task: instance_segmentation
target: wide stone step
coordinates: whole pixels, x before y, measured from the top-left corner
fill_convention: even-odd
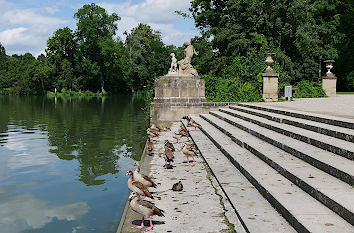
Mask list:
[[[207,136],[248,180],[254,185],[257,189],[280,214],[299,232],[353,232],[353,228],[350,224],[306,193],[260,159],[247,150],[239,146],[223,133],[214,127],[206,127],[204,123],[202,130]],[[203,123],[196,119],[197,122],[203,124]]]
[[[246,107],[238,106],[230,106],[231,109],[262,117],[276,122],[283,123],[294,126],[302,128],[336,138],[351,142],[354,142],[354,130],[337,126],[330,125],[323,123],[308,120],[284,115],[276,113],[268,112],[264,110],[259,110]]]
[[[201,154],[211,170],[226,196],[229,200],[231,205],[234,209],[241,223],[240,226],[235,226],[236,232],[296,232],[287,222],[263,197],[257,190],[237,169],[224,155],[210,140],[202,131],[189,128],[190,135]],[[203,129],[214,128],[210,124],[198,117],[195,118],[203,127]]]
[[[354,203],[352,200],[354,195],[354,191],[349,185],[297,158],[282,150],[271,145],[270,144],[255,137],[242,130],[235,127],[230,127],[230,124],[214,116],[208,114],[201,117],[233,140],[233,141],[242,146],[251,152],[300,188],[338,214],[353,225],[354,223]]]
[[[302,111],[290,110],[285,110],[280,108],[265,106],[263,106],[255,104],[250,104],[238,103],[237,105],[250,108],[262,110],[266,111],[285,115],[304,119],[323,123],[350,129],[354,129],[354,121],[345,118],[333,116],[324,115],[320,114],[306,112]]]
[[[333,176],[334,176],[351,185],[354,185],[354,162],[343,157],[332,153],[298,140],[286,136],[280,133],[275,132],[266,128],[261,127],[248,121],[244,120],[219,111],[212,111],[210,114],[219,118],[269,143],[303,160],[317,168],[322,170]]]
[[[325,135],[293,126],[275,122],[264,118],[249,114],[237,111],[230,109],[225,109],[221,108],[220,111],[253,123],[263,127],[285,135],[292,138],[302,141],[325,150],[335,153],[351,160],[354,160],[354,144],[350,142],[345,141]]]

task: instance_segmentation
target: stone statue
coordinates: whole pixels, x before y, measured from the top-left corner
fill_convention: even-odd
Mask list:
[[[176,60],[175,55],[176,54],[172,53],[170,54],[172,58],[170,59],[172,59],[171,64],[171,66],[169,70],[168,74],[171,75],[177,74],[177,58]]]
[[[191,60],[194,55],[198,55],[194,48],[194,46],[189,42],[184,42],[184,46],[186,47],[184,51],[184,59],[178,61],[178,67],[179,65],[178,74],[181,75],[189,75],[198,76],[198,74],[191,64]]]

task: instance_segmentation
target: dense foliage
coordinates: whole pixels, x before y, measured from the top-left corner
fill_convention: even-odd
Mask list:
[[[320,81],[318,73],[319,59],[333,59],[338,60],[334,71],[338,77],[339,87],[351,86],[351,79],[347,78],[349,73],[354,70],[354,54],[353,50],[354,39],[353,35],[354,29],[354,6],[352,0],[326,0],[322,1],[304,0],[285,0],[272,2],[261,0],[228,0],[224,1],[210,0],[193,0],[190,10],[197,27],[202,31],[202,37],[193,39],[197,50],[208,51],[201,54],[200,58],[194,61],[196,66],[202,66],[206,61],[209,65],[207,69],[199,69],[200,73],[226,78],[238,78],[245,83],[255,80],[264,67],[262,53],[267,52],[276,52],[275,65],[282,68],[279,82],[295,84],[301,80]],[[244,62],[245,58],[250,62]]]
[[[325,71],[323,59],[336,59],[334,71],[338,78],[338,89],[352,91],[354,87],[354,2],[350,0],[284,0],[271,2],[263,0],[192,0],[190,11],[196,25],[201,30],[201,36],[190,39],[200,55],[193,57],[192,63],[206,82],[207,99],[211,101],[257,101],[261,99],[262,81],[260,75],[265,68],[263,52],[276,52],[274,68],[280,75],[280,88],[290,84],[304,89],[313,88],[313,94],[306,94],[311,97],[324,96],[318,83]],[[78,92],[83,91],[121,93],[143,91],[150,94],[156,78],[166,73],[170,63],[170,53],[174,52],[178,60],[183,59],[183,48],[163,44],[159,31],[154,31],[150,26],[142,23],[129,32],[125,32],[126,40],[122,41],[116,35],[120,18],[116,13],[108,14],[105,9],[95,4],[84,5],[73,17],[78,21],[75,31],[67,27],[59,29],[48,39],[46,54],[35,58],[30,54],[6,56],[5,48],[0,44],[0,93],[28,95],[63,89]],[[322,64],[322,74],[319,74],[319,64]],[[189,15],[180,12],[185,18]]]

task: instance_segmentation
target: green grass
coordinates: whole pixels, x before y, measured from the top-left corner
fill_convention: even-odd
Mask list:
[[[335,92],[338,94],[354,94],[354,92]]]

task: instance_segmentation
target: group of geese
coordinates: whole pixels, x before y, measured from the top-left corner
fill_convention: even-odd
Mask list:
[[[133,171],[127,171],[126,175],[129,176],[128,183],[128,188],[132,191],[129,197],[130,205],[131,209],[138,213],[142,215],[142,220],[141,225],[136,227],[140,229],[144,227],[144,218],[148,218],[151,225],[145,229],[151,230],[153,227],[151,216],[155,215],[160,216],[164,216],[164,211],[156,207],[151,201],[145,200],[146,197],[152,199],[154,199],[148,188],[152,187],[156,189],[157,185],[150,177],[140,173],[140,164],[137,162],[135,163],[136,169],[133,173]],[[170,128],[166,127],[162,129],[153,124],[147,130],[148,137],[147,146],[147,152],[149,156],[153,155],[153,138],[159,136],[161,131],[170,131]],[[173,144],[169,140],[165,140],[164,145],[164,155],[165,163],[163,167],[166,169],[174,169],[170,162],[174,162],[174,153],[176,150]],[[191,163],[190,159],[191,157],[195,163],[194,157],[195,153],[192,148],[193,144],[184,143],[182,146],[182,150],[187,159],[187,164]],[[188,130],[181,127],[178,133],[174,133],[172,138],[175,138],[178,145],[181,137],[188,136]],[[177,191],[183,191],[183,186],[180,181],[172,186],[172,190]],[[182,117],[188,121],[188,126],[195,127],[201,127],[189,117]]]

